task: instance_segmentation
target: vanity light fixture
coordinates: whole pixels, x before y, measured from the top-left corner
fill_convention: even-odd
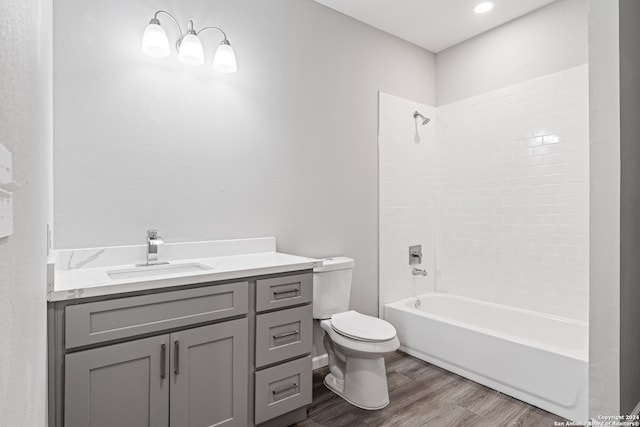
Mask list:
[[[477,4],[474,8],[474,12],[478,14],[482,14],[488,12],[493,9],[494,5],[492,2],[484,2]]]
[[[206,30],[214,29],[222,33],[223,38],[215,53],[213,63],[213,69],[218,72],[225,73],[235,73],[237,70],[237,66],[235,54],[225,32],[220,28],[211,26],[203,28],[197,31],[194,29],[192,20],[188,21],[186,33],[183,34],[181,27],[176,18],[169,13],[163,10],[158,10],[147,26],[144,33],[141,46],[142,52],[150,56],[157,57],[167,57],[171,54],[170,44],[166,33],[162,27],[158,19],[158,15],[162,13],[170,17],[179,29],[180,37],[176,43],[178,58],[181,62],[191,65],[200,65],[204,64],[204,52],[201,40],[200,41],[199,34]]]

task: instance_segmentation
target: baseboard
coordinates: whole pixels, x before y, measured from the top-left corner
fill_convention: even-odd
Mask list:
[[[630,415],[640,415],[640,403],[639,401],[633,410]]]
[[[327,354],[323,354],[318,356],[314,356],[312,359],[312,369],[315,370],[324,367],[328,365],[328,356]]]

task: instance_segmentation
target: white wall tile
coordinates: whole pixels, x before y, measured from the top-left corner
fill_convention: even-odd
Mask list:
[[[379,163],[380,249],[380,298],[381,310],[385,303],[427,292],[435,288],[435,224],[436,212],[435,199],[437,178],[435,168],[435,108],[381,92],[379,96]],[[425,268],[429,273],[428,277],[411,275],[412,268],[408,263],[408,247],[417,244],[423,245],[423,262],[420,268]],[[433,120],[428,126],[417,125],[412,113],[417,110]],[[416,128],[420,141],[416,143]]]
[[[437,143],[437,289],[472,297],[586,320],[588,316],[588,220],[589,194],[588,69],[585,65],[438,108]]]
[[[380,94],[379,144],[380,238],[380,304],[437,289],[475,298],[584,320],[588,319],[589,134],[588,97],[588,69],[585,65],[446,105],[436,109],[384,93]],[[412,276],[408,261],[408,245],[422,244],[425,256],[423,264],[432,275],[426,278]],[[426,127],[419,127],[421,143],[414,143],[415,125],[412,114],[416,109],[436,120]]]

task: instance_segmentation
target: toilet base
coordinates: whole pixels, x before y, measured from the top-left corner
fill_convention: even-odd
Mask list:
[[[380,406],[369,407],[355,402],[346,397],[342,391],[344,388],[344,382],[336,378],[331,374],[327,374],[323,382],[326,387],[331,391],[339,396],[349,403],[353,405],[362,409],[369,410],[377,410],[386,407],[389,403],[388,399]]]
[[[324,382],[325,386],[351,404],[360,408],[368,410],[376,410],[386,407],[389,403],[388,387],[384,355],[394,351],[399,347],[399,341],[396,336],[391,340],[379,342],[375,341],[364,341],[348,338],[334,331],[330,320],[323,320],[320,325],[326,332],[323,342],[328,355],[328,365],[330,373],[325,378]]]

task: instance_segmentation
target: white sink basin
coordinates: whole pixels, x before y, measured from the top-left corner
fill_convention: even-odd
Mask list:
[[[166,275],[181,274],[196,273],[212,269],[213,268],[197,263],[190,263],[186,264],[169,264],[150,266],[142,266],[128,269],[107,271],[107,275],[112,279],[117,280],[122,280]]]

